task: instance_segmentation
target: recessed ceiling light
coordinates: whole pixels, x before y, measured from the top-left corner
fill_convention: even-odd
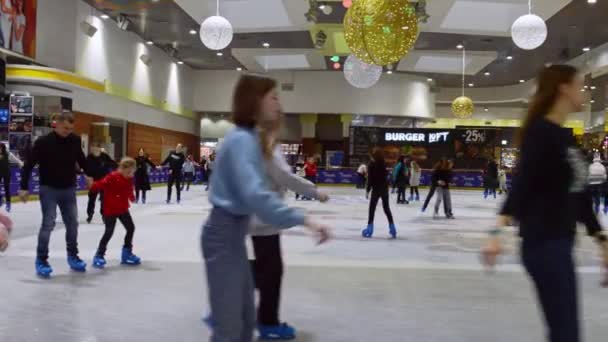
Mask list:
[[[594,100],[590,100],[590,104],[591,102],[592,104],[596,102]]]
[[[582,50],[585,52],[589,52],[591,50],[590,47],[584,47]]]
[[[323,4],[318,7],[321,11],[322,10],[325,8],[325,5]]]
[[[581,92],[585,92],[586,91],[583,87],[581,90]]]
[[[473,87],[474,85],[474,83],[469,83],[468,85],[469,87]]]
[[[266,42],[265,41],[262,45],[263,47],[268,48],[270,47],[270,44]]]
[[[431,82],[434,80],[431,78],[427,78],[427,82]]]
[[[459,44],[458,46],[457,44],[457,49],[462,49],[465,47],[461,44]]]
[[[525,83],[525,80],[521,79],[518,81],[521,83]]]
[[[236,70],[238,71],[242,71],[242,68],[241,67],[237,67]]]
[[[511,60],[514,58],[511,56],[507,56],[506,58],[507,60]]]
[[[387,74],[391,74],[394,72],[392,70],[388,70],[387,73]]]
[[[588,89],[588,86],[586,85],[585,84],[584,89]]]
[[[598,3],[597,2],[597,0],[587,0],[587,3],[592,4]]]
[[[492,74],[489,72],[485,72],[484,74],[485,76],[489,76]]]
[[[149,45],[153,45],[155,43],[153,41],[149,40],[145,42],[147,43],[145,44]]]
[[[176,64],[183,65],[184,63],[184,62],[180,60],[176,62],[178,63]]]
[[[485,106],[484,111],[488,112],[490,110],[488,109],[490,108],[486,107]]]
[[[222,55],[223,57],[223,53],[221,52],[217,52],[216,55],[221,57]]]
[[[596,86],[591,86],[590,88],[591,90],[595,90],[596,88]]]
[[[195,29],[191,29],[189,32],[189,34],[194,35],[198,34],[197,33],[197,32]]]
[[[402,29],[405,30],[409,30],[409,26],[403,26]]]
[[[110,18],[110,16],[104,13],[105,14],[101,14],[100,17],[102,19],[106,20]]]

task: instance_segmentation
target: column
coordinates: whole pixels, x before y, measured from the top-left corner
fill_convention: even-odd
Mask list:
[[[353,120],[353,115],[349,114],[341,114],[342,132],[343,141],[344,161],[343,166],[348,167],[350,166],[350,153],[351,155],[350,146],[350,132],[351,124]]]
[[[316,152],[316,124],[318,119],[317,114],[300,114],[300,121],[302,129],[302,151],[305,156],[313,156]]]

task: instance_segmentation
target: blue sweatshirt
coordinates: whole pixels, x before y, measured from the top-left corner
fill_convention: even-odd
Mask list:
[[[258,137],[255,131],[241,128],[236,128],[227,134],[217,154],[215,162],[215,168],[221,171],[214,174],[211,179],[209,200],[214,206],[219,207],[235,215],[255,215],[263,221],[278,228],[287,228],[304,224],[304,212],[286,206],[277,193],[270,190],[266,183],[267,178],[264,172],[264,162]]]

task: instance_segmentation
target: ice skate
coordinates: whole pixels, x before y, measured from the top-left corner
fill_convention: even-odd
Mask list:
[[[390,224],[389,227],[389,234],[390,234],[392,239],[396,239],[397,235],[397,232],[395,224]]]
[[[37,275],[43,278],[49,278],[53,270],[48,261],[44,261],[38,258],[36,260],[35,266]]]
[[[73,271],[80,272],[85,272],[86,270],[86,263],[77,256],[68,256],[67,261],[69,266]]]
[[[362,231],[362,236],[365,238],[371,238],[373,234],[374,230],[373,224],[368,224],[367,228]]]
[[[132,253],[132,250],[129,248],[123,248],[122,253],[121,260],[121,264],[126,265],[135,266],[141,264],[141,259]]]
[[[286,323],[282,323],[282,324],[274,326],[270,326],[260,325],[258,327],[259,335],[260,340],[293,340],[296,336],[296,329],[290,326]]]
[[[103,256],[95,255],[93,259],[93,260],[92,264],[94,268],[102,269],[105,267],[106,263],[106,261],[104,257]]]

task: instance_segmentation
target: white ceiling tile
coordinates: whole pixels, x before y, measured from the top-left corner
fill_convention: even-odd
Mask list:
[[[527,4],[520,3],[490,2],[484,2],[464,0],[457,0],[452,6],[443,20],[441,24],[441,29],[452,30],[478,30],[486,32],[504,32],[509,30],[512,24],[518,17],[527,12]]]
[[[256,56],[255,59],[260,66],[261,67],[266,70],[293,69],[307,69],[311,67],[305,54],[298,54],[296,55],[276,55]]]

